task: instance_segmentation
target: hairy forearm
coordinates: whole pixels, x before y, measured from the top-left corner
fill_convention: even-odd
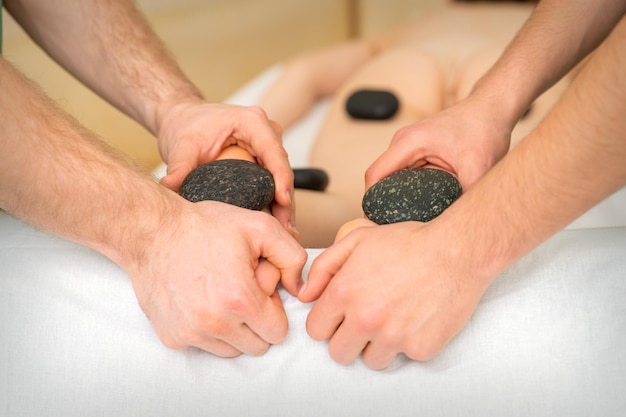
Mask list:
[[[132,1],[116,0],[105,1],[91,0],[72,1],[66,0],[52,2],[40,0],[5,0],[4,4],[9,11],[39,45],[59,63],[86,85],[155,134],[159,133],[159,119],[172,103],[182,98],[192,100],[202,95],[185,76]]]
[[[542,0],[526,23],[521,29],[497,62],[476,85],[472,95],[486,105],[494,116],[500,116],[503,123],[511,129],[532,102],[536,98],[561,78],[594,49],[598,46],[626,11],[626,3],[621,0],[601,0],[597,1],[579,0],[566,2],[559,0]]]
[[[0,114],[2,152],[0,152],[0,207],[16,216],[38,227],[94,248],[124,267],[142,261],[143,252],[156,230],[160,229],[162,219],[174,217],[181,199],[157,184],[147,175],[142,173],[130,162],[111,151],[101,142],[56,108],[51,102],[5,61],[0,58]]]
[[[626,183],[626,120],[623,115],[626,108],[626,78],[622,69],[626,67],[626,22],[625,18],[594,55],[553,109],[530,135],[441,216],[442,222],[445,218],[456,232],[459,253],[471,248],[476,270],[485,271],[484,276],[492,278],[553,234]]]

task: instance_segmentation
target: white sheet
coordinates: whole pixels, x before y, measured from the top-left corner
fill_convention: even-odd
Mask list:
[[[626,228],[592,229],[561,232],[500,277],[488,291],[469,324],[439,357],[428,363],[411,362],[401,357],[386,371],[371,371],[359,360],[349,366],[338,365],[328,357],[326,344],[310,340],[303,326],[310,307],[280,290],[290,322],[288,338],[263,356],[222,359],[196,350],[173,351],[163,347],[137,304],[127,275],[114,264],[88,249],[35,230],[4,214],[0,214],[0,415],[7,416],[403,416],[621,416],[626,408],[626,279]],[[311,259],[320,251],[311,250]]]
[[[0,211],[0,416],[301,416],[622,416],[626,407],[626,227],[617,227],[625,211],[623,201],[616,197],[617,216],[599,213],[614,227],[562,231],[501,276],[488,291],[469,324],[442,354],[429,363],[411,362],[400,356],[389,369],[381,372],[368,370],[359,359],[350,366],[341,366],[329,359],[326,343],[312,342],[303,328],[310,305],[304,305],[281,289],[281,295],[291,324],[287,339],[263,356],[221,359],[197,350],[173,351],[163,347],[137,304],[129,279],[119,267],[91,250],[38,231]],[[325,110],[322,103],[309,118],[286,134],[293,166],[306,166],[306,149]],[[259,76],[230,100],[242,104],[251,104],[280,68],[275,67]],[[309,250],[311,261],[320,250]]]

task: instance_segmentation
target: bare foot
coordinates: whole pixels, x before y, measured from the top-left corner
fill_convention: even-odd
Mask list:
[[[353,220],[349,221],[340,227],[336,234],[334,242],[337,242],[342,239],[348,234],[352,231],[358,228],[363,227],[368,227],[377,226],[377,224],[365,218],[358,218]]]
[[[232,145],[222,150],[222,151],[215,160],[230,159],[238,159],[256,163],[257,162],[254,156],[252,156],[249,152],[242,148],[236,145]]]

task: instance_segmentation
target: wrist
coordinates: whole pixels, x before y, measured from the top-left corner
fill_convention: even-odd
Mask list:
[[[526,243],[523,238],[525,231],[521,222],[517,219],[509,217],[497,198],[493,198],[493,194],[499,187],[491,181],[495,177],[488,172],[472,189],[465,193],[432,222],[443,228],[446,239],[449,258],[455,260],[457,270],[463,271],[465,276],[486,288],[504,271],[519,259],[526,251]],[[485,188],[485,182],[490,184]]]
[[[507,94],[506,89],[502,94],[492,89],[482,88],[477,84],[475,88],[471,93],[466,100],[471,103],[474,114],[483,116],[493,128],[508,137],[515,126],[531,104],[527,100],[513,94]]]
[[[165,233],[175,233],[174,229],[182,215],[186,201],[171,191],[149,179],[138,182],[125,196],[119,194],[117,203],[109,207],[109,214],[101,218],[102,222],[93,229],[100,229],[100,233],[96,233],[87,238],[85,243],[112,260],[126,271],[130,271],[138,269],[145,265],[149,257],[150,249],[158,239],[162,242],[166,240],[158,238]]]
[[[191,84],[186,84],[181,86],[176,92],[158,98],[153,106],[147,113],[149,116],[148,129],[158,138],[164,126],[170,119],[175,118],[178,113],[183,109],[191,105],[205,102],[203,95],[196,87]]]

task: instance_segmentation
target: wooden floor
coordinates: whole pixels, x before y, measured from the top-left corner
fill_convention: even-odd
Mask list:
[[[404,18],[409,10],[419,11],[442,2],[438,0],[301,0],[294,1],[276,0],[141,0],[137,3],[144,10],[157,33],[162,37],[186,73],[203,91],[209,101],[221,101],[266,68],[302,50],[333,44],[356,34],[380,31]],[[160,162],[155,140],[149,133],[78,83],[51,60],[27,37],[5,11],[3,56],[16,65],[65,109],[91,130],[96,132],[116,148],[130,155],[146,168],[152,168]]]

